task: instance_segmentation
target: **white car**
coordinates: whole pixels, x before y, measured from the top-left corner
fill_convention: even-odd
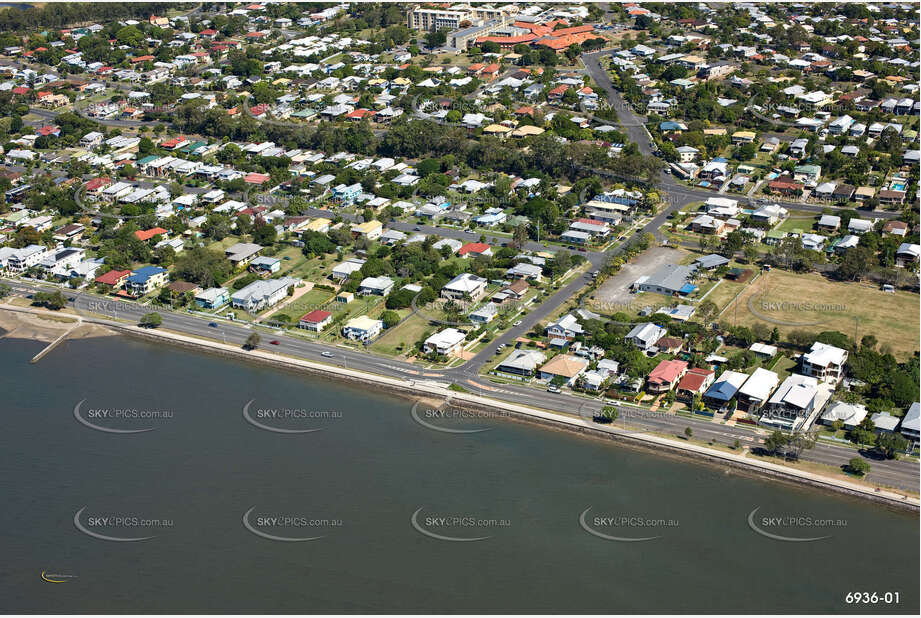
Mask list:
[[[321,351],[321,356],[328,358],[332,358],[333,356],[333,354],[327,351],[323,351],[322,353]]]
[[[522,321],[520,320],[518,320],[513,323],[513,327],[517,327],[521,325],[522,323]]]

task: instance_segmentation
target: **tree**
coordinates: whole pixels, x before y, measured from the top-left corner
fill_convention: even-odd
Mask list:
[[[858,246],[847,250],[842,257],[836,272],[842,278],[848,280],[857,280],[869,272],[874,257],[873,253],[868,247]]]
[[[526,243],[528,238],[527,225],[523,223],[516,226],[516,227],[513,233],[513,241],[514,245],[518,250],[523,249]]]
[[[247,338],[245,342],[243,347],[247,350],[251,350],[256,349],[260,345],[261,341],[261,337],[258,333],[252,332]]]
[[[862,477],[870,472],[870,464],[861,458],[855,457],[850,459],[847,465],[847,471],[858,476]]]
[[[400,316],[396,311],[388,310],[382,313],[381,319],[384,323],[385,328],[391,328],[397,325],[400,321]]]
[[[159,313],[155,312],[151,312],[143,315],[139,322],[139,326],[146,328],[155,328],[159,327],[162,323],[162,317]]]
[[[788,443],[789,437],[779,430],[775,430],[764,442],[764,449],[770,454],[775,454],[780,450],[784,448]]]
[[[692,437],[693,433],[692,429],[690,427],[686,427],[684,431],[684,435],[686,436],[686,439],[690,439]]]
[[[877,437],[877,449],[889,459],[896,459],[899,453],[905,453],[908,449],[909,443],[900,433],[884,432]]]
[[[38,292],[33,295],[33,304],[39,305],[55,311],[62,309],[66,306],[66,299],[61,291],[60,290],[53,292]]]

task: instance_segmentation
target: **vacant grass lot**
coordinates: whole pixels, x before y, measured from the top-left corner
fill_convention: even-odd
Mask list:
[[[412,351],[414,344],[421,339],[427,333],[433,333],[443,328],[432,324],[426,319],[415,313],[398,326],[387,331],[371,345],[371,350],[393,356],[398,356]]]
[[[739,296],[737,310],[731,307],[721,317],[731,322],[735,316],[739,325],[750,325],[759,322],[777,326],[782,335],[798,329],[816,333],[828,330],[837,330],[853,338],[856,324],[858,339],[869,333],[875,335],[881,344],[890,346],[896,357],[903,361],[918,349],[919,327],[918,295],[907,292],[883,293],[876,285],[830,281],[817,274],[795,274],[779,270],[775,270],[764,274]],[[755,312],[748,306],[751,297]]]

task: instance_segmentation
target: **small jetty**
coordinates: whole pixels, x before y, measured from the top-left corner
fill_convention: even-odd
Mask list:
[[[32,364],[36,363],[42,358],[50,352],[62,342],[76,329],[82,325],[82,321],[78,320],[74,325],[53,341],[30,360]]]

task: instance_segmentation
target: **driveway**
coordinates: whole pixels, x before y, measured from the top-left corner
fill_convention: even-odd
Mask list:
[[[684,250],[659,246],[654,246],[624,265],[617,274],[605,280],[595,293],[594,306],[604,309],[604,304],[609,305],[608,309],[612,312],[620,310],[626,310],[632,304],[634,296],[630,293],[630,286],[641,276],[653,274],[657,269],[666,264],[673,263],[679,263],[687,254]]]

